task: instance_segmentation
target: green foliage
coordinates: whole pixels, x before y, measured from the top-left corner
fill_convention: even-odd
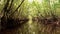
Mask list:
[[[24,18],[28,18],[30,16],[30,17],[37,17],[38,18],[39,17],[40,18],[40,17],[46,17],[47,18],[47,17],[51,17],[52,16],[54,18],[53,16],[59,16],[60,17],[60,0],[32,0],[32,2],[31,1],[29,2],[28,0],[25,0],[23,1],[23,0],[10,0],[10,1],[9,0],[2,0],[0,1],[0,13],[3,13],[3,16],[5,14],[5,16],[9,17],[12,16],[12,18],[21,18],[22,19],[23,18],[24,19]],[[22,32],[24,31],[25,32],[29,31],[29,29],[28,29],[29,25],[26,24],[22,27],[23,28],[23,31]],[[38,28],[37,28],[37,25],[34,24],[38,24],[36,23],[35,22],[32,24],[32,26],[35,26],[33,28],[31,28],[32,31],[39,31],[37,30]],[[42,34],[45,34],[45,32],[42,32]],[[39,24],[39,26],[42,24]],[[44,27],[41,27],[41,29]],[[9,1],[8,3],[7,1]],[[4,7],[6,8],[4,9]],[[9,13],[8,11],[10,11]],[[26,31],[25,29],[27,29]],[[6,5],[7,2],[7,5]],[[8,15],[10,15],[8,16]],[[29,18],[29,19],[31,19]],[[12,2],[12,3],[11,3]],[[12,4],[12,5],[11,5]],[[6,6],[5,5],[6,5]],[[6,19],[5,19],[6,20]],[[24,31],[25,30],[25,31]],[[23,33],[24,34],[24,33]]]

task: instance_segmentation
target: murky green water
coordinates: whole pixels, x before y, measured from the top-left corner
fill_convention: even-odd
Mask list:
[[[1,33],[4,34],[60,34],[60,28],[56,29],[54,32],[49,32],[49,28],[50,29],[51,26],[47,26],[49,25],[46,26],[42,24],[41,24],[37,21],[33,21],[31,16],[29,16],[29,21],[21,26],[21,27],[14,29],[10,30],[6,30],[3,32]],[[47,27],[48,27],[49,27],[48,29]]]
[[[29,20],[28,22],[22,25],[23,26],[15,29],[9,30],[2,32],[4,34],[60,34],[60,28],[56,29],[56,31],[52,32],[54,33],[52,33],[48,31],[50,30],[46,31],[48,26],[45,26],[41,24],[37,23],[37,21],[30,21],[32,22],[31,24]],[[48,27],[48,29],[49,29],[49,28]]]

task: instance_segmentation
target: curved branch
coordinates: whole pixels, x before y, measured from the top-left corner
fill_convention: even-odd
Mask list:
[[[19,4],[15,11],[11,14],[10,15],[14,14],[19,8],[19,6],[20,8],[24,1],[25,0],[23,0],[22,1],[20,5]]]
[[[7,1],[3,9],[5,12],[7,10],[10,0],[7,0]]]
[[[10,7],[9,5],[8,11],[10,11],[14,0],[11,0]]]

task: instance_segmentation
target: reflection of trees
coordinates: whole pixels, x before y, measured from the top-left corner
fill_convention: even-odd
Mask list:
[[[36,20],[41,24],[39,25],[43,24],[45,28],[46,26],[48,30],[47,33],[48,31],[52,32],[56,29],[58,29],[56,27],[60,26],[60,24],[56,24],[59,23],[60,23],[60,20],[57,14],[55,13],[58,12],[54,10],[56,10],[56,6],[54,5],[59,4],[59,2],[55,3],[57,2],[53,0],[48,0],[49,1],[45,0],[42,4],[43,5],[41,5],[34,3],[34,4],[38,10],[37,9],[38,13],[37,14],[36,13],[37,17],[33,17],[33,20],[37,21]],[[53,4],[51,4],[51,1],[52,1]],[[58,1],[59,0],[57,0],[57,1]],[[38,5],[38,6],[37,7],[37,5]],[[42,10],[42,8],[43,8],[43,9]],[[50,29],[51,29],[51,30],[50,31]],[[45,31],[45,30],[44,29],[44,31]]]
[[[25,0],[17,0],[20,1],[20,3],[18,1],[17,4],[14,4],[15,3],[14,0],[6,0],[6,1],[4,0],[5,3],[4,3],[4,6],[1,12],[3,13],[3,15],[1,19],[2,28],[4,29],[4,28],[10,28],[11,29],[11,28],[14,28],[18,26],[19,27],[19,26],[22,26],[21,30],[22,29],[22,33],[25,34],[25,33],[29,33],[28,31],[30,30],[28,28],[29,28],[29,26],[31,26],[31,25],[25,24],[28,21],[27,16],[32,16],[28,18],[31,20],[30,22],[32,21],[33,18],[33,21],[36,21],[32,23],[32,25],[33,27],[30,28],[32,29],[30,33],[32,33],[32,30],[34,30],[35,31],[36,30],[36,31],[40,30],[40,29],[46,32],[46,31],[48,32],[49,31],[49,33],[54,31],[55,29],[58,29],[56,27],[59,27],[60,25],[59,23],[60,23],[60,20],[56,13],[57,11],[55,11],[57,4],[59,4],[59,2],[56,3],[56,1],[55,0],[44,0],[44,1],[42,1],[42,3],[41,2],[40,3],[38,1],[35,0],[32,3],[27,2],[27,0],[26,1]],[[39,34],[41,33],[41,31],[39,31]],[[25,26],[22,26],[23,23]],[[37,29],[37,25],[39,25]],[[31,9],[29,10],[29,8]],[[38,22],[37,24],[36,22]],[[35,26],[36,25],[36,27]],[[46,27],[44,28],[44,27]],[[16,1],[16,0],[15,0]],[[57,0],[58,1],[58,0]],[[25,2],[24,1],[25,1]],[[51,2],[52,1],[52,2]],[[1,8],[0,8],[1,9]],[[18,24],[18,25],[17,25]],[[40,26],[41,26],[41,27]],[[40,27],[40,28],[39,28]],[[36,28],[36,29],[35,29]],[[39,28],[39,29],[38,28]],[[35,30],[34,30],[35,29]],[[35,33],[35,32],[34,33]]]
[[[14,18],[14,13],[16,13],[21,6],[23,4],[24,0],[21,0],[21,2],[14,11],[13,6],[13,4],[14,0],[6,0],[6,2],[2,10],[3,14],[2,18],[1,19],[1,24],[3,29],[7,28],[11,28],[17,26],[25,23],[28,19],[24,18],[20,19],[18,18]],[[20,24],[19,23],[22,21],[22,23]]]

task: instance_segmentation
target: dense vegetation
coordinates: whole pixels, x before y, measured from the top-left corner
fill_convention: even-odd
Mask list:
[[[22,30],[18,32],[19,34],[60,34],[59,32],[60,32],[60,0],[0,0],[0,33],[5,34],[5,32],[8,32],[9,31],[10,32],[10,29],[11,31],[15,31],[15,30]],[[8,33],[6,33],[6,34],[8,34]],[[11,34],[11,33],[9,33],[9,34]],[[16,33],[14,32],[16,34]],[[13,34],[13,33],[12,33]]]

